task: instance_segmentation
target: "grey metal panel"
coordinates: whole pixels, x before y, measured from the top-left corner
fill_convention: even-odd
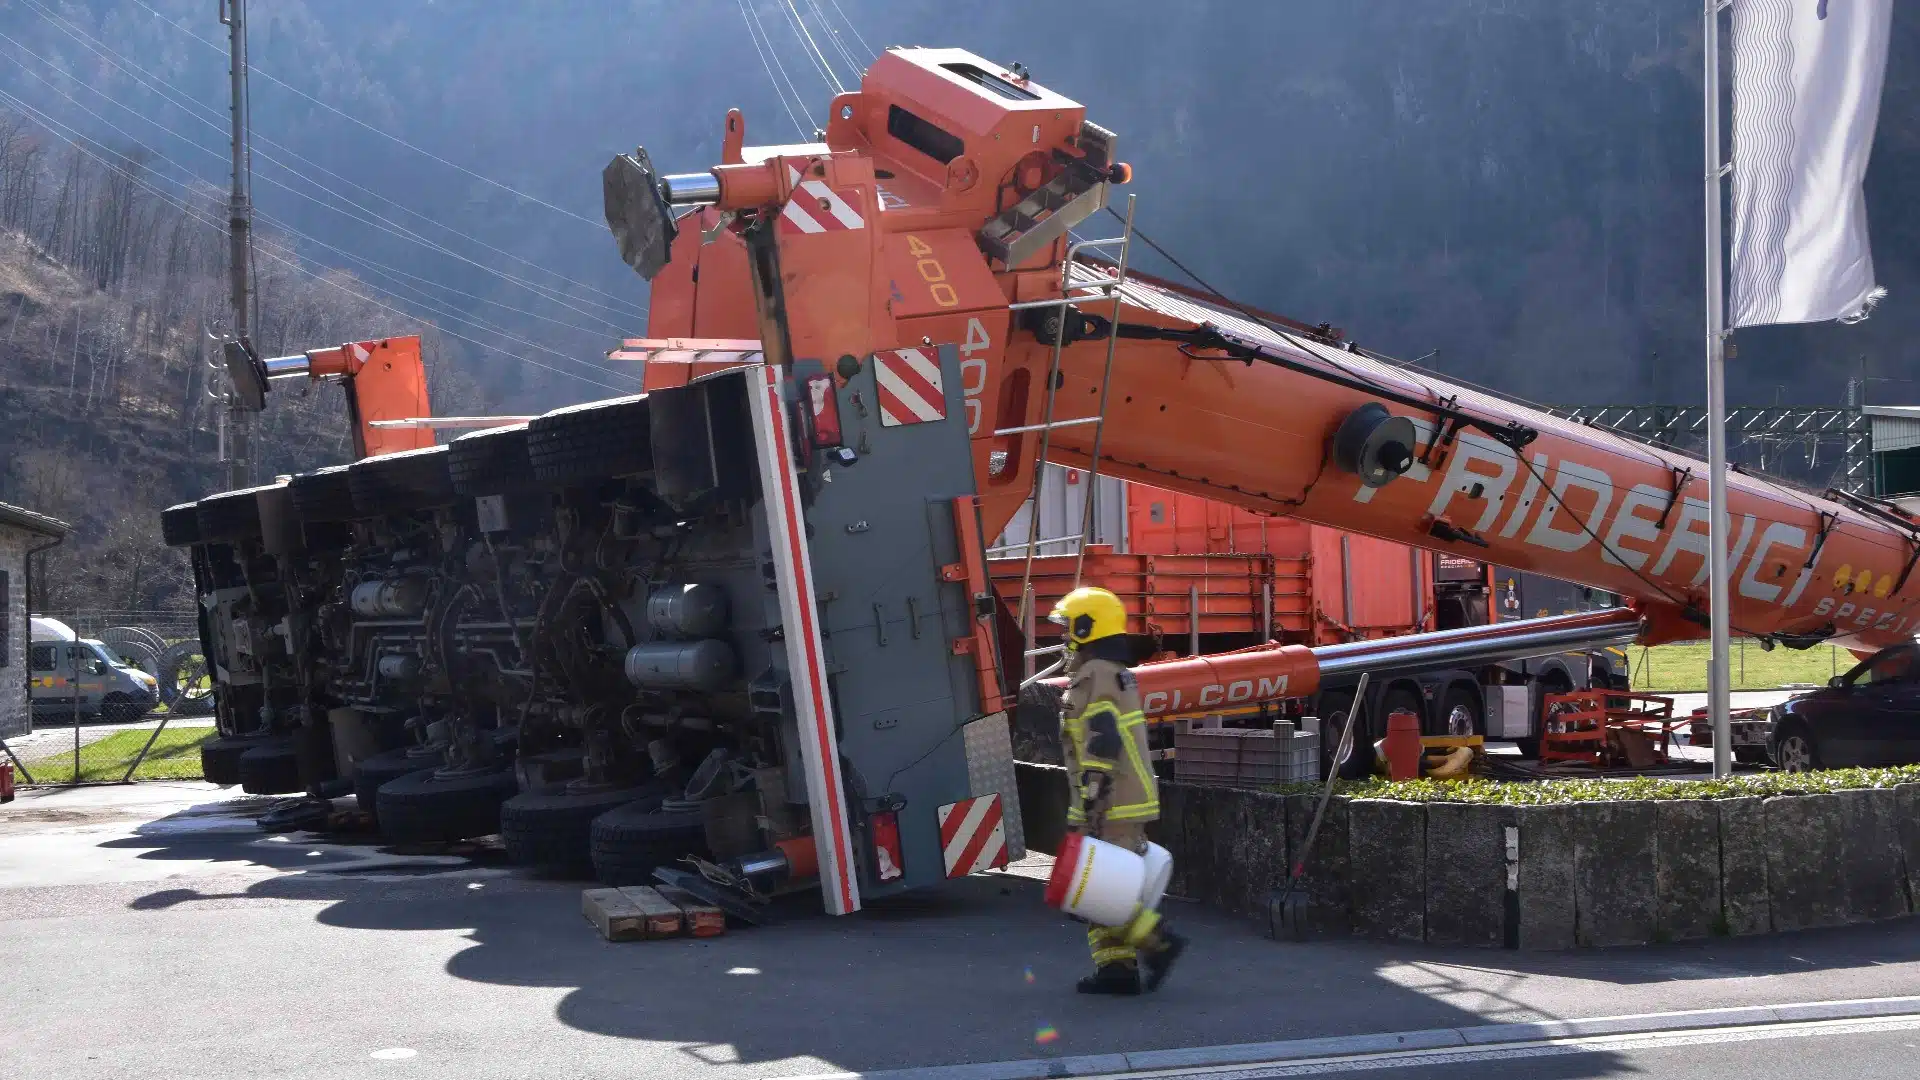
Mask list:
[[[1871,419],[1871,447],[1874,453],[1907,449],[1920,445],[1920,419],[1874,415]]]
[[[981,714],[971,657],[954,655],[951,640],[967,630],[965,584],[942,582],[938,568],[960,560],[949,500],[975,494],[957,350],[945,345],[939,351],[947,419],[890,427],[881,425],[872,363],[837,393],[845,443],[860,453],[851,467],[826,466],[819,472],[808,511],[809,545],[842,751],[854,797],[873,801],[895,794],[906,801],[899,814],[905,876],[885,884],[873,879],[872,859],[858,825],[863,896],[877,896],[945,880],[936,809],[969,796],[973,790],[962,727]]]
[[[1002,818],[1009,862],[1024,858],[1026,851],[1013,754],[1007,715],[1003,712],[988,715],[965,726],[964,738],[972,796],[978,797],[997,792],[1001,795]]]

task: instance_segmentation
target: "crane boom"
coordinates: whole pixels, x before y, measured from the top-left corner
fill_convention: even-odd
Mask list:
[[[1703,637],[1707,630],[1707,464],[1377,358],[1330,333],[1077,257],[1072,233],[1132,172],[1115,157],[1116,136],[1086,120],[1084,108],[1011,69],[959,50],[893,48],[872,65],[858,90],[836,96],[822,143],[748,148],[741,114],[728,115],[721,163],[702,173],[657,177],[643,151],[616,159],[607,172],[608,216],[629,263],[653,280],[651,332],[613,355],[646,361],[650,389],[744,362],[829,371],[841,386],[875,365],[880,423],[914,422],[957,405],[972,439],[980,526],[994,536],[1028,497],[1043,435],[1051,462],[1098,470],[1103,473],[1432,550],[1448,551],[1610,590],[1631,598],[1646,644]],[[1889,506],[1845,495],[1817,496],[1743,472],[1729,477],[1731,631],[1800,648],[1827,641],[1869,649],[1913,636],[1919,597],[1920,523]],[[937,344],[959,347],[963,386],[896,384],[900,356]],[[673,223],[671,205],[697,208]]]

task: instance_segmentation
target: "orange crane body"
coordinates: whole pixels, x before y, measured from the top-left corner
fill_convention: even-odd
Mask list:
[[[1073,168],[1121,183],[1130,171],[1086,147],[1085,109],[1013,71],[958,50],[891,49],[869,69],[859,90],[835,97],[825,143],[745,149],[739,113],[728,116],[733,158],[712,168],[714,198],[682,221],[670,261],[654,282],[652,332],[613,355],[646,360],[648,386],[672,385],[731,364],[816,359],[845,378],[882,350],[955,343],[964,355],[961,402],[973,443],[981,522],[994,536],[1030,494],[1044,423],[1049,461],[1091,469],[1096,426],[1060,422],[1094,417],[1107,390],[1098,472],[1225,502],[1580,582],[1631,597],[1643,618],[1646,644],[1704,637],[1708,535],[1706,464],[1374,358],[1319,330],[1223,303],[1130,271],[1115,297],[1087,286],[1114,272],[1110,264],[1071,258],[1066,229],[1012,263],[997,261],[985,241],[1013,204]],[[1914,636],[1920,526],[1898,510],[1861,500],[1835,501],[1739,472],[1729,477],[1733,632],[1800,645],[1824,640],[1869,649]],[[1412,425],[1411,463],[1389,482],[1373,487],[1335,462],[1334,437],[1357,409],[1381,402]],[[1050,418],[1046,390],[1055,346],[1014,304],[1064,296],[1071,289],[1077,318],[1119,322],[1108,378],[1109,327],[1063,335]],[[771,221],[778,290],[758,288],[743,222]],[[732,345],[735,355],[669,351],[667,337]],[[1207,661],[1293,668],[1289,650],[1267,650],[1264,658]]]

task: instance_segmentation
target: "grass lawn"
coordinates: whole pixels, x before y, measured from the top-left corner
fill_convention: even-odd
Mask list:
[[[79,776],[75,777],[73,752],[70,747],[63,752],[26,760],[25,764],[35,783],[60,784],[79,782],[119,782],[130,764],[153,733],[145,730],[125,730],[81,746]],[[197,779],[203,775],[198,745],[216,734],[213,726],[167,727],[132,776],[133,780]]]
[[[1769,690],[1800,686],[1823,686],[1831,676],[1845,672],[1858,661],[1849,651],[1824,645],[1803,651],[1777,647],[1769,653],[1750,641],[1735,640],[1729,666],[1733,679],[1732,690]],[[1634,690],[1660,692],[1706,692],[1710,647],[1706,642],[1628,648]]]

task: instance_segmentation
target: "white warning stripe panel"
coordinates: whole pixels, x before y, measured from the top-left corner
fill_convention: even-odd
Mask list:
[[[936,349],[900,349],[875,352],[875,374],[883,426],[898,426],[945,419],[946,413],[945,392]]]
[[[943,861],[948,878],[961,877],[1006,864],[1008,858],[1004,816],[1000,796],[996,793],[952,803],[938,808],[937,812],[943,849]]]
[[[788,202],[782,211],[781,220],[799,232],[811,234],[824,232],[828,229],[801,205],[800,200],[796,199]]]
[[[801,184],[801,189],[819,200],[820,205],[846,229],[863,229],[866,223],[857,210],[822,181],[810,180]]]
[[[819,619],[791,439],[782,398],[780,368],[770,366],[746,370],[758,462],[766,505],[775,581],[785,634],[784,643],[825,910],[830,914],[849,914],[861,908],[849,820],[847,813],[831,699],[829,695]]]

